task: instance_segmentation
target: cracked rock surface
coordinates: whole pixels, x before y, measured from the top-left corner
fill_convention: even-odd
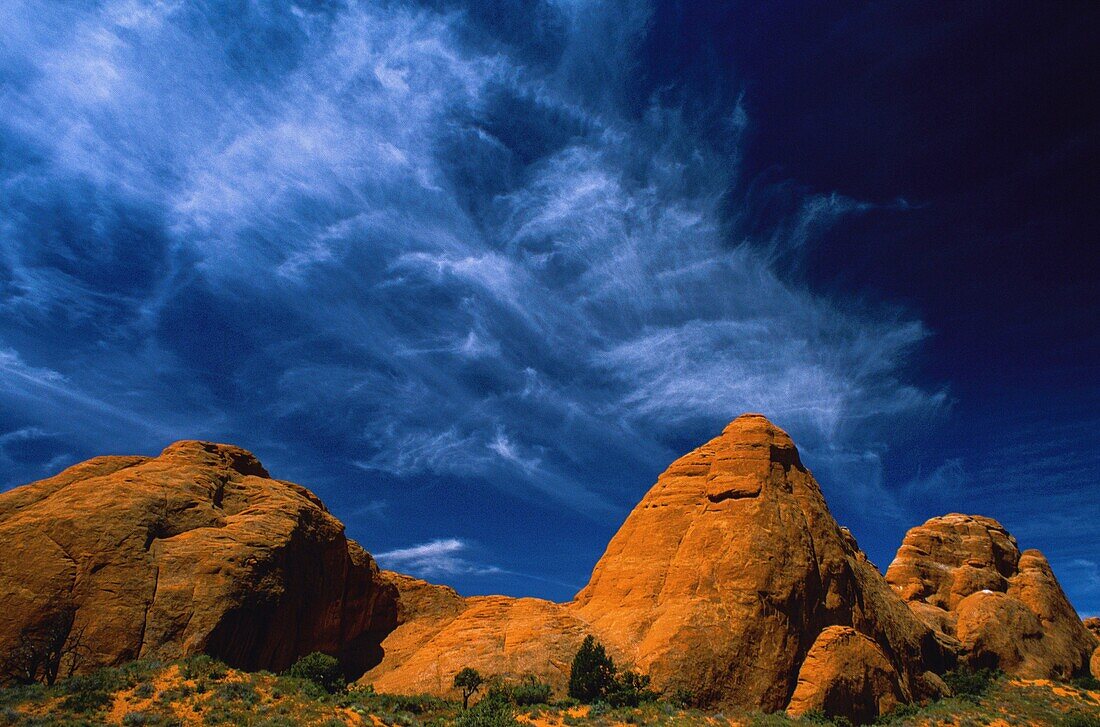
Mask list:
[[[997,668],[1017,677],[1036,679],[1066,679],[1087,673],[1095,642],[1069,602],[1044,555],[1037,550],[1020,551],[1015,538],[996,520],[981,516],[953,513],[935,518],[909,530],[886,574],[887,581],[922,620],[935,630],[939,639],[957,652],[960,662],[974,668]]]

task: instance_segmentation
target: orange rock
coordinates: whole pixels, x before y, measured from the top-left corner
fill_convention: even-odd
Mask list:
[[[829,626],[821,632],[807,654],[799,671],[797,685],[786,712],[796,717],[812,710],[820,710],[828,714],[846,714],[850,719],[859,724],[872,722],[877,716],[891,711],[907,699],[896,670],[875,642],[851,628],[842,626]]]
[[[659,686],[689,689],[709,702],[775,711],[787,707],[804,657],[827,626],[848,626],[880,646],[896,672],[900,700],[927,696],[931,688],[922,677],[928,658],[935,663],[938,648],[929,630],[912,615],[857,546],[853,537],[833,520],[819,488],[787,434],[760,415],[743,415],[727,426],[721,435],[673,463],[630,515],[595,568],[590,582],[576,597],[575,608],[605,641],[617,646]],[[861,714],[874,704],[852,704],[850,714]],[[800,698],[812,700],[808,685]]]
[[[940,688],[924,671],[941,667],[942,651],[931,633],[910,611],[830,514],[819,489],[787,434],[759,415],[743,415],[728,426],[721,435],[673,463],[631,513],[596,566],[589,583],[569,605],[529,599],[459,598],[410,579],[398,580],[403,624],[382,644],[387,656],[365,679],[383,690],[448,692],[455,671],[470,665],[485,674],[536,673],[556,686],[564,685],[573,654],[586,632],[598,636],[618,663],[649,673],[658,689],[688,689],[702,702],[776,711],[788,706],[807,653],[830,627],[845,627],[871,647],[834,648],[829,638],[816,650],[823,677],[806,680],[799,696],[803,703],[826,703],[848,716],[875,715],[885,705],[931,695]],[[851,665],[866,659],[867,681],[858,689],[827,674],[828,665]]]
[[[1037,550],[1019,551],[1015,539],[997,522],[986,517],[951,514],[930,520],[910,530],[886,574],[887,581],[908,602],[914,613],[939,634],[942,642],[954,645],[962,662],[974,667],[997,667],[1017,677],[1034,679],[1067,678],[1085,672],[1093,646],[1086,630],[1062,590],[1045,558]]]
[[[345,539],[343,527],[311,492],[297,485],[272,479],[250,452],[231,446],[184,440],[171,445],[158,457],[99,457],[70,468],[56,476],[0,494],[0,551],[10,555],[0,561],[0,652],[6,652],[22,630],[50,617],[60,607],[75,609],[74,629],[82,631],[89,667],[143,657],[172,658],[205,650],[243,668],[283,669],[301,654],[317,649],[342,656],[350,670],[363,670],[380,659],[378,644],[396,621],[395,588],[381,580],[372,558],[356,544]]]
[[[1093,636],[1097,646],[1090,658],[1090,672],[1094,678],[1100,679],[1100,618],[1096,617],[1090,617],[1084,619],[1082,623]]]
[[[496,596],[460,597],[452,589],[394,573],[383,572],[383,576],[397,585],[399,594],[399,625],[383,642],[385,654],[383,662],[363,676],[362,681],[373,684],[378,691],[397,693],[432,693],[454,697],[452,681],[455,674],[467,665],[475,668],[483,675],[515,680],[531,673],[550,684],[559,695],[564,694],[573,657],[587,633],[587,625],[574,616],[562,605],[539,599]]]

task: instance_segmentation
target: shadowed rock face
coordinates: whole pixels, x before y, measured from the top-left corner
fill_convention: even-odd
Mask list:
[[[396,590],[380,578],[375,563],[363,549],[345,538],[343,527],[311,492],[297,485],[272,479],[250,452],[231,446],[184,440],[168,447],[159,457],[99,457],[70,468],[56,476],[0,494],[0,606],[0,652],[6,652],[22,630],[50,618],[61,608],[74,609],[73,629],[82,633],[89,666],[113,664],[140,657],[170,658],[205,651],[243,668],[283,669],[302,654],[315,650],[341,655],[350,672],[361,672],[382,658],[378,643],[396,622]]]
[[[1013,675],[1026,678],[1066,678],[1086,672],[1095,643],[1069,603],[1044,556],[1037,549],[1020,552],[1015,539],[995,520],[978,516],[951,514],[932,519],[908,532],[885,577],[919,617],[935,630],[941,640],[957,652],[962,662],[976,668],[993,666]]]
[[[649,673],[659,688],[687,688],[702,702],[772,710],[829,707],[854,718],[869,718],[890,705],[935,693],[940,683],[925,670],[942,668],[942,654],[930,630],[916,619],[859,550],[853,538],[834,521],[812,476],[802,465],[790,437],[758,414],[735,419],[718,437],[673,463],[629,516],[573,603],[555,604],[535,599],[461,598],[448,589],[395,575],[401,595],[401,626],[385,641],[385,660],[363,678],[384,691],[449,691],[452,674],[467,665],[486,673],[516,675],[533,672],[563,691],[573,655],[587,632],[597,636],[617,662]],[[868,678],[854,681],[840,672],[855,663]]]

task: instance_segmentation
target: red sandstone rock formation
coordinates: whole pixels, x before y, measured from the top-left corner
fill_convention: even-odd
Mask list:
[[[690,690],[702,702],[768,710],[826,708],[857,719],[869,719],[894,704],[935,694],[943,684],[927,670],[942,668],[940,650],[929,629],[916,619],[859,550],[853,538],[832,519],[816,482],[803,466],[789,437],[759,414],[739,417],[718,437],[673,463],[629,516],[573,603],[559,605],[533,599],[461,598],[447,589],[398,576],[402,624],[383,644],[387,656],[365,679],[383,690],[448,692],[453,674],[466,665],[490,674],[536,673],[560,689],[565,684],[571,659],[586,632],[598,636],[618,662],[650,674],[658,688]],[[852,666],[861,676],[845,673]]]
[[[341,656],[350,671],[362,671],[381,659],[378,644],[396,620],[395,588],[382,580],[370,555],[345,538],[343,527],[311,492],[297,485],[272,479],[252,454],[232,446],[184,440],[168,447],[159,457],[99,457],[74,466],[53,477],[0,494],[0,644],[0,653],[7,653],[21,633],[67,609],[73,611],[72,633],[81,633],[88,666],[114,664],[140,657],[170,658],[205,651],[243,668],[284,669],[298,656],[316,649]]]
[[[1024,678],[1068,678],[1086,671],[1095,644],[1064,594],[1044,556],[1038,550],[1019,551],[1015,540],[997,521],[985,517],[951,514],[931,519],[907,533],[895,559],[887,571],[886,579],[918,615],[958,652],[960,661],[973,667],[995,667]]]

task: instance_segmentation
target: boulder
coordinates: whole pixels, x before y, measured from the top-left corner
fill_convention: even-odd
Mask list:
[[[1097,646],[1092,655],[1090,661],[1090,672],[1094,678],[1100,679],[1100,618],[1096,617],[1090,617],[1083,620],[1083,624],[1092,634],[1096,640]]]
[[[875,642],[851,628],[843,626],[829,626],[820,633],[807,654],[799,670],[797,684],[786,711],[793,716],[800,716],[811,710],[818,710],[828,714],[844,714],[855,723],[871,723],[877,716],[890,712],[907,699],[897,671]]]
[[[115,664],[141,657],[173,658],[205,651],[241,668],[280,670],[303,654],[317,650],[340,656],[349,673],[359,674],[382,658],[378,642],[396,623],[396,588],[381,578],[372,557],[345,536],[343,527],[305,487],[273,479],[251,453],[234,446],[185,440],[169,446],[157,457],[100,457],[71,467],[58,475],[0,495],[0,605],[0,653],[9,653],[24,634],[62,622],[71,642],[79,638],[84,668]]]
[[[1100,642],[1100,617],[1091,617],[1083,619],[1082,623],[1092,634],[1096,639],[1099,644]]]
[[[885,578],[917,616],[938,633],[941,642],[953,647],[962,663],[973,668],[994,667],[1018,677],[1040,679],[1065,679],[1087,672],[1093,641],[1063,592],[1045,557],[1037,550],[1020,551],[1015,540],[1000,523],[989,518],[955,513],[932,519],[908,532]]]

